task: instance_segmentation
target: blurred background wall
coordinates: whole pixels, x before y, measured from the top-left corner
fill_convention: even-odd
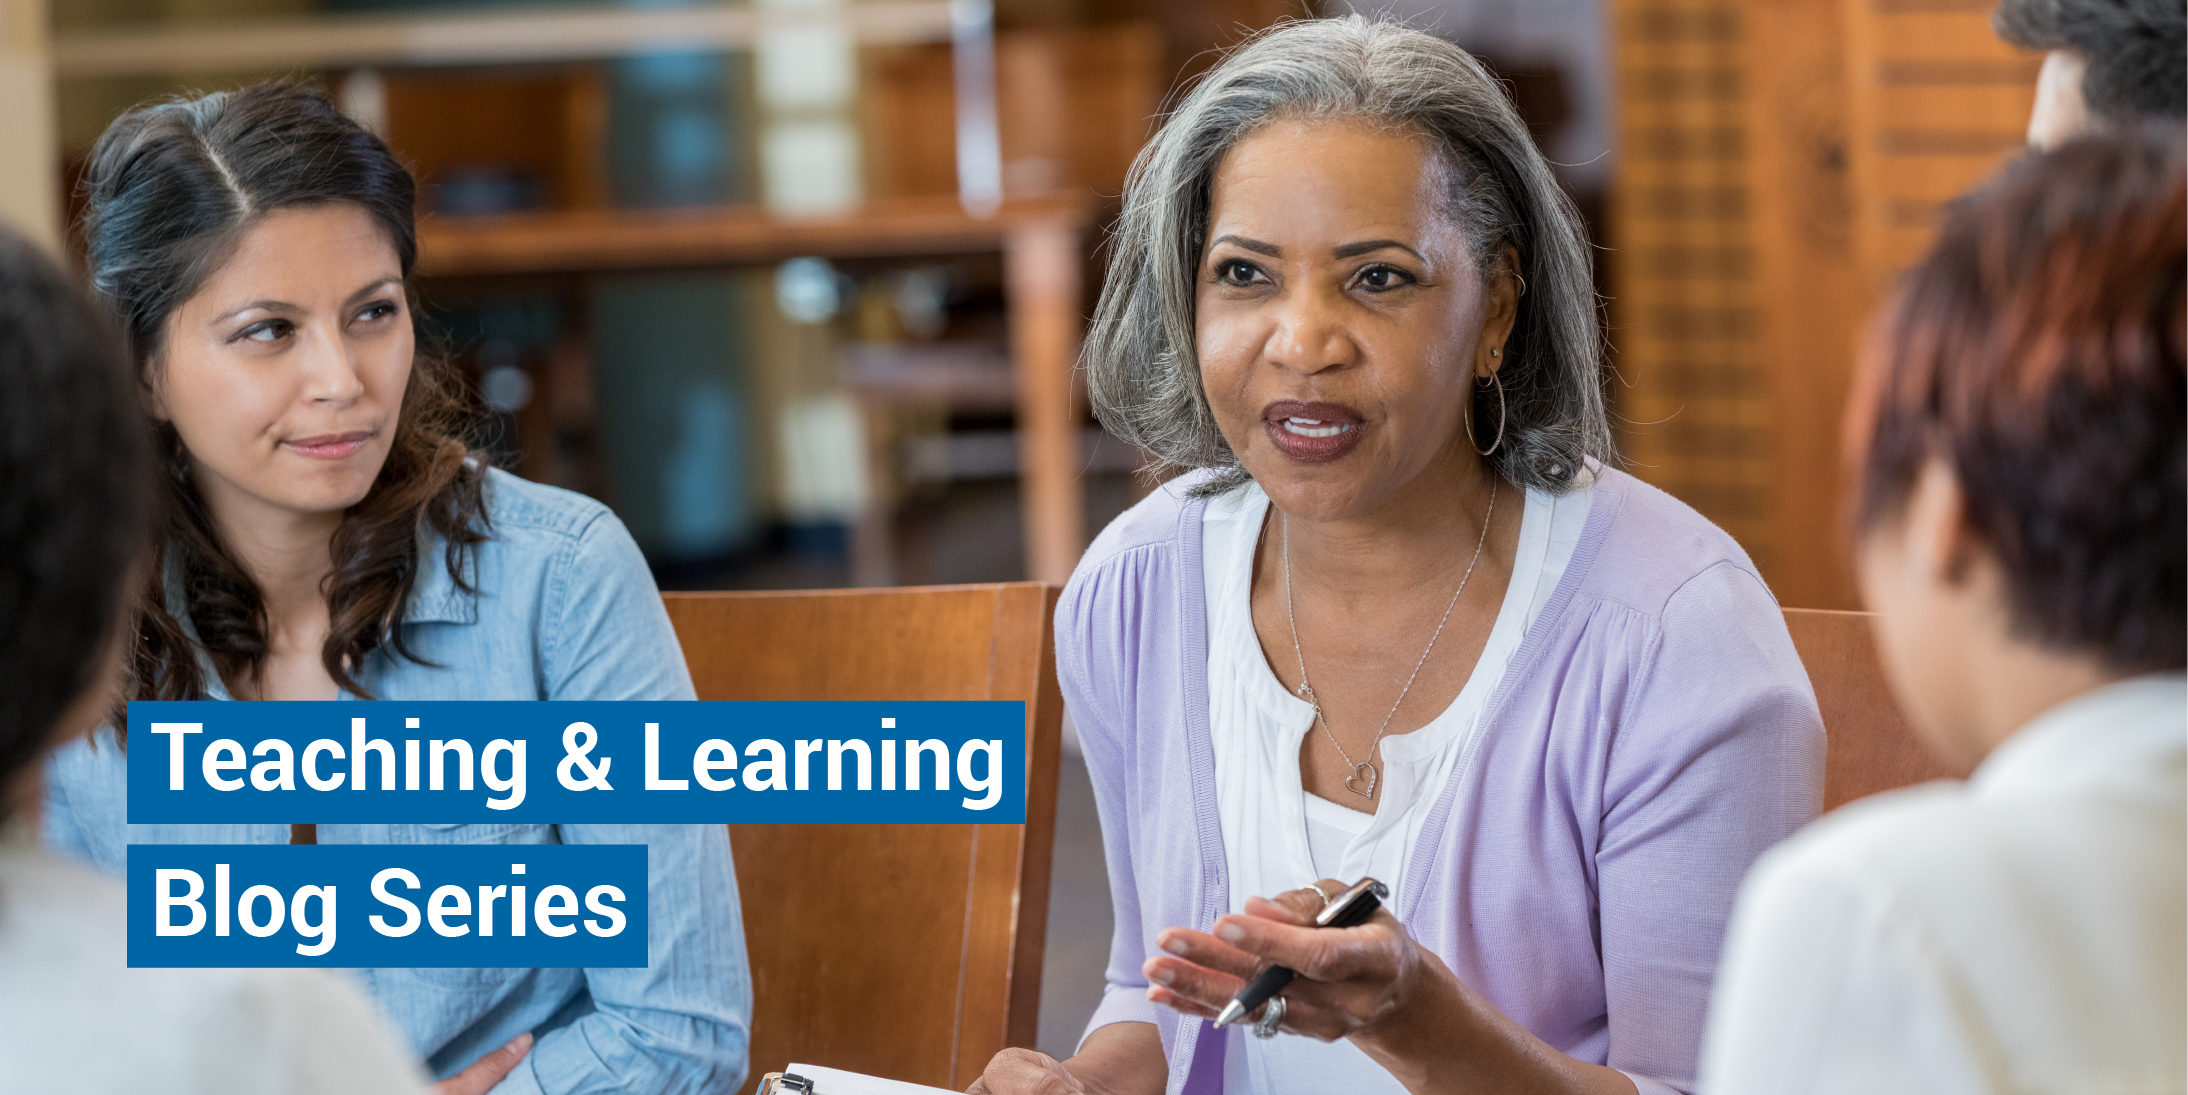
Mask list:
[[[749,588],[1063,579],[1084,540],[1147,489],[1136,454],[1094,428],[1069,361],[1098,288],[1101,229],[1162,103],[1241,36],[1288,17],[1351,12],[1353,5],[1262,0],[640,0],[545,7],[515,0],[0,0],[0,216],[60,248],[81,157],[116,113],[149,97],[281,75],[320,82],[412,164],[421,179],[424,260],[417,288],[439,342],[468,372],[487,424],[479,440],[510,471],[602,498],[631,526],[666,588]],[[1985,0],[1396,0],[1362,5],[1454,39],[1496,69],[1590,225],[1614,353],[1609,384],[1627,468],[1717,520],[1747,547],[1786,606],[1856,607],[1838,533],[1838,424],[1861,322],[1892,274],[1921,250],[1943,202],[2019,148],[2038,63],[1991,36]],[[1109,922],[1090,795],[1078,767],[1065,772],[1042,1045],[1067,1052],[1097,996]]]

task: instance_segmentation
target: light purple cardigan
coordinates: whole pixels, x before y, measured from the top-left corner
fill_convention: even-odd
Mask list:
[[[1584,532],[1561,582],[1517,651],[1473,741],[1432,805],[1393,912],[1470,987],[1557,1050],[1628,1072],[1644,1095],[1692,1088],[1708,997],[1736,887],[1753,859],[1818,814],[1824,737],[1813,694],[1773,598],[1738,545],[1687,506],[1623,473],[1602,468]],[[1126,1020],[1155,1023],[1168,1056],[1170,1094],[1221,1092],[1225,1038],[1147,1001],[1141,966],[1166,926],[1207,927],[1230,907],[1210,734],[1200,501],[1183,497],[1196,475],[1160,488],[1110,525],[1084,556],[1057,609],[1057,667],[1099,803],[1117,924],[1104,997],[1087,1030]]]

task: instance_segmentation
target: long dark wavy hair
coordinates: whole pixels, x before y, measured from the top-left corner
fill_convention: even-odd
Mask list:
[[[288,82],[269,82],[221,93],[153,102],[118,117],[95,144],[84,178],[83,236],[92,288],[116,320],[143,383],[157,366],[170,317],[230,254],[240,235],[273,211],[348,202],[364,210],[387,232],[407,281],[416,263],[415,181],[378,138],[341,113],[319,90]],[[343,689],[371,699],[355,677],[366,656],[383,645],[415,661],[401,635],[402,612],[419,573],[425,532],[439,535],[451,577],[467,591],[465,548],[485,540],[484,467],[461,439],[469,416],[460,381],[442,355],[418,352],[386,463],[367,496],[347,511],[330,545],[333,568],[324,585],[331,627],[320,656],[329,675]],[[261,589],[227,546],[189,475],[187,453],[172,424],[157,425],[168,484],[155,555],[180,580],[182,616],[195,628],[194,640],[168,602],[161,568],[155,567],[142,593],[129,660],[129,699],[199,699],[209,694],[198,651],[202,650],[226,682],[257,681],[268,654],[268,621]]]

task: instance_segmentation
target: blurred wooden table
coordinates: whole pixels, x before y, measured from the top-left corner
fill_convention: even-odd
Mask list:
[[[428,219],[421,223],[419,274],[429,277],[584,272],[740,265],[808,256],[840,259],[1000,252],[1004,261],[1021,464],[1021,491],[1028,579],[1062,585],[1067,580],[1086,542],[1083,490],[1079,477],[1079,422],[1072,371],[1079,351],[1084,238],[1093,218],[1090,199],[1075,195],[1008,203],[987,218],[968,215],[954,199],[877,202],[850,214],[789,218],[746,207],[679,210],[597,210]]]

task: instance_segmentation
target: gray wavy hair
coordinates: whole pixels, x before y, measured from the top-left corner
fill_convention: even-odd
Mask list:
[[[1497,81],[1474,57],[1447,41],[1405,27],[1355,16],[1284,24],[1243,43],[1190,91],[1135,160],[1112,239],[1107,277],[1086,343],[1085,364],[1094,410],[1105,428],[1153,454],[1163,468],[1219,469],[1193,493],[1221,494],[1250,480],[1217,427],[1201,383],[1195,348],[1195,287],[1208,225],[1213,173],[1226,150],[1269,121],[1293,118],[1346,118],[1420,133],[1435,146],[1453,180],[1450,208],[1485,278],[1495,271],[1507,245],[1517,252],[1525,289],[1500,373],[1506,405],[1503,441],[1488,461],[1506,480],[1556,493],[1568,489],[1586,458],[1614,459],[1602,388],[1603,343],[1585,233],[1574,209]],[[1476,386],[1474,416],[1485,434],[1500,415],[1496,393]]]

